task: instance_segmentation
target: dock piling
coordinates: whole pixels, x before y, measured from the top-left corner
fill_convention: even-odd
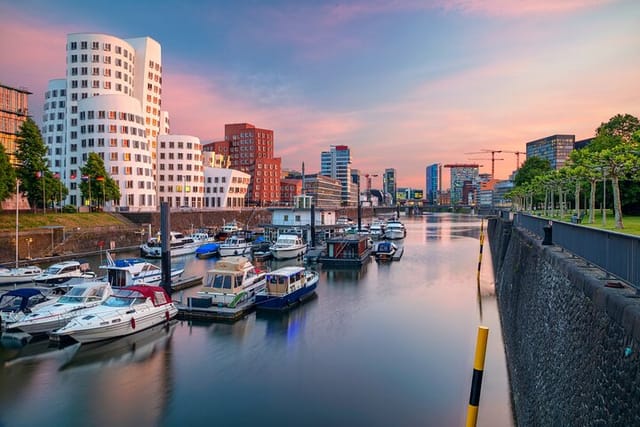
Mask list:
[[[479,326],[478,329],[475,355],[471,389],[467,414],[466,427],[475,427],[477,423],[478,410],[485,359],[487,342],[489,330],[486,326]]]

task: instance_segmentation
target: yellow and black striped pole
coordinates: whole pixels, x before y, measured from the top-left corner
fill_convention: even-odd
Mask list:
[[[487,342],[489,330],[486,326],[479,326],[478,330],[475,357],[470,395],[467,416],[466,427],[475,427],[477,422],[478,408],[481,389]]]

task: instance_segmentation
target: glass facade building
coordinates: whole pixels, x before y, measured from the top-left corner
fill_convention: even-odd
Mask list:
[[[575,139],[575,135],[562,135],[558,134],[528,142],[526,145],[526,154],[528,159],[534,156],[549,160],[552,169],[556,170],[563,167],[570,153],[574,149]]]
[[[329,151],[325,151],[321,153],[321,175],[336,179],[342,184],[341,199],[343,204],[348,205],[355,204],[357,200],[352,200],[351,177],[351,157],[349,147],[344,145],[339,145],[335,146],[331,146]]]

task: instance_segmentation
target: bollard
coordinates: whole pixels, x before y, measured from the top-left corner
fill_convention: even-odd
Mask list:
[[[553,244],[552,239],[552,228],[551,224],[548,225],[543,227],[544,234],[544,238],[542,242],[542,245],[551,245]]]
[[[482,380],[489,329],[484,326],[479,326],[478,331],[475,356],[472,380],[467,416],[466,427],[472,427],[476,426],[477,420],[479,402]]]

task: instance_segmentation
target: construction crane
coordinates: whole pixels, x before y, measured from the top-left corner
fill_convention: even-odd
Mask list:
[[[512,151],[507,150],[503,150],[503,152],[507,153],[511,153],[516,154],[516,159],[517,163],[516,168],[517,171],[520,167],[520,163],[519,158],[520,154],[522,154],[526,155],[526,152]]]
[[[491,170],[491,174],[492,178],[495,178],[495,161],[498,160],[505,160],[503,159],[496,159],[495,156],[496,153],[500,153],[503,151],[501,150],[494,150],[482,149],[481,151],[477,152],[468,152],[464,154],[484,154],[491,153],[491,159],[490,159],[492,163]],[[483,160],[490,160],[488,159],[480,159]]]
[[[373,177],[377,177],[380,175],[376,174],[365,174],[366,182],[367,186],[366,187],[367,197],[367,201],[370,202],[371,200],[371,189],[372,179]]]

